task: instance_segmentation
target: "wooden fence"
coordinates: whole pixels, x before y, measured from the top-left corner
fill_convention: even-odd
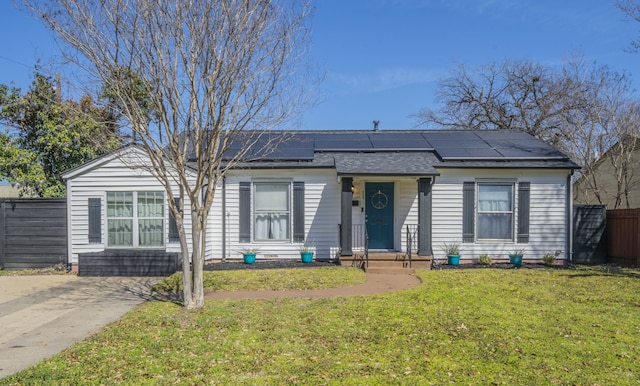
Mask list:
[[[14,269],[51,267],[59,263],[67,264],[67,231],[66,198],[48,198],[46,199],[0,199],[0,268]]]
[[[614,210],[607,210],[607,252],[608,262],[626,266],[640,267],[640,209],[616,209]]]

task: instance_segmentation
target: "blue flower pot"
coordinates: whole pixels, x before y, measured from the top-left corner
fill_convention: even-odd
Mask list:
[[[311,263],[313,259],[313,252],[301,252],[300,254],[302,262],[305,263]]]
[[[460,259],[460,255],[448,255],[447,257],[448,261],[448,265],[457,266],[459,265]]]
[[[255,262],[256,258],[256,254],[243,254],[243,259],[245,264],[252,264]]]
[[[515,266],[521,266],[523,257],[522,255],[514,255],[510,254],[509,257],[510,263]]]

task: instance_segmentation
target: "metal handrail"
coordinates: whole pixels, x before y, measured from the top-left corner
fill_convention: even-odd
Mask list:
[[[369,239],[368,235],[367,228],[368,227],[364,226],[364,249],[365,265],[368,269],[369,255]]]
[[[406,239],[407,245],[407,257],[409,261],[409,268],[413,267],[412,266],[412,256],[413,252],[414,240],[417,235],[419,227],[419,225],[407,225],[406,228],[406,233],[407,241]],[[413,227],[415,228],[412,232],[411,228]]]
[[[407,256],[409,263],[409,268],[412,268],[412,236],[409,227],[409,225],[406,226],[407,236],[407,241],[406,239],[407,245]]]

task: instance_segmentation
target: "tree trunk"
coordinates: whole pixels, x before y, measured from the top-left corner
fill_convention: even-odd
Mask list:
[[[176,223],[179,233],[180,242],[182,259],[182,269],[183,273],[182,277],[183,283],[183,303],[186,308],[193,308],[192,286],[191,275],[189,252],[186,235],[184,228],[183,219],[178,220],[176,217]]]
[[[189,303],[185,303],[185,307],[192,309],[202,308],[204,304],[203,275],[203,257],[204,251],[201,247],[201,241],[204,236],[202,233],[203,228],[201,226],[196,205],[192,205],[191,217],[192,223],[192,262],[191,266],[193,275],[192,280],[193,287],[191,288],[190,295],[191,295]]]

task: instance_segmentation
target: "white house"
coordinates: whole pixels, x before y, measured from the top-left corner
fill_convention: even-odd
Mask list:
[[[571,175],[578,166],[565,155],[527,134],[513,131],[303,131],[287,132],[288,139],[276,150],[258,160],[243,162],[229,172],[219,185],[209,219],[207,259],[239,258],[241,249],[259,248],[259,258],[295,258],[304,243],[315,246],[316,258],[329,260],[351,255],[367,245],[369,252],[406,251],[408,231],[415,237],[415,255],[442,257],[440,246],[445,242],[458,241],[462,242],[464,259],[476,259],[483,253],[499,259],[514,249],[525,249],[525,259],[540,259],[544,253],[560,251],[559,259],[570,259],[572,206]],[[66,172],[68,199],[69,261],[77,266],[81,254],[112,251],[123,259],[132,251],[180,252],[162,185],[149,174],[126,160],[144,158],[142,152],[131,146]]]

